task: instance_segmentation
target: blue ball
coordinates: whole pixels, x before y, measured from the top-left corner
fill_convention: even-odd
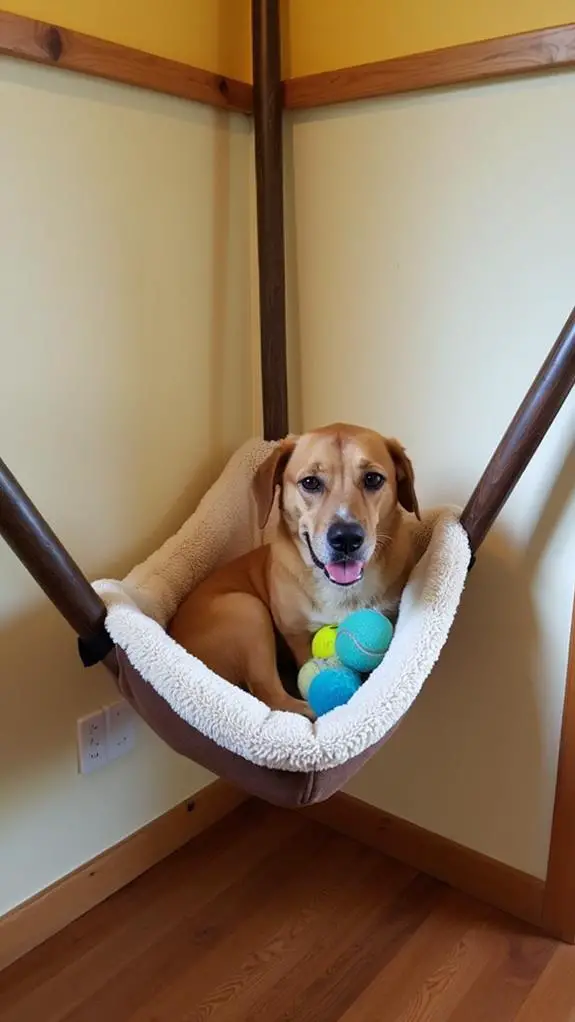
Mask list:
[[[393,637],[393,627],[390,621],[377,610],[366,608],[351,613],[339,626],[335,643],[336,654],[343,664],[361,673],[370,673],[381,663]]]
[[[360,687],[361,681],[359,674],[345,666],[341,666],[320,671],[312,680],[308,692],[308,703],[317,716],[321,716],[348,702],[351,697]]]

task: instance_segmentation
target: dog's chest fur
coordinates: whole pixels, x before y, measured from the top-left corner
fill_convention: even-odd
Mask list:
[[[284,635],[313,634],[324,625],[338,625],[353,611],[364,608],[375,608],[394,621],[397,615],[402,590],[411,566],[408,550],[408,538],[406,532],[395,540],[393,552],[399,551],[401,555],[369,562],[360,583],[349,587],[341,587],[328,580],[320,570],[302,562],[301,554],[291,542],[280,543],[277,547],[272,546],[270,582],[270,608],[277,627]]]
[[[383,612],[396,608],[386,605],[386,601],[382,592],[381,581],[377,572],[372,572],[368,570],[361,583],[349,588],[336,587],[326,579],[317,579],[315,586],[314,598],[309,601],[308,621],[310,630],[314,632],[325,624],[338,624],[350,613],[360,608],[373,607]]]

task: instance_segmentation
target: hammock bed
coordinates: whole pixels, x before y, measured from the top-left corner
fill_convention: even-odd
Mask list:
[[[114,675],[120,691],[148,723],[175,750],[260,797],[279,805],[296,806],[324,800],[340,788],[391,735],[421,690],[446,641],[475,554],[575,383],[575,313],[574,309],[462,513],[452,508],[440,508],[424,514],[421,522],[407,515],[419,558],[404,591],[392,643],[384,659],[348,703],[312,723],[301,715],[271,710],[252,695],[228,683],[179,646],[164,630],[182,598],[217,566],[262,543],[250,490],[254,473],[279,439],[288,433],[283,242],[280,51],[277,0],[253,0],[254,102],[256,146],[262,371],[265,440],[251,440],[237,452],[181,530],[122,580],[102,580],[91,586],[4,463],[0,461],[0,532],[77,634],[81,656],[86,667],[102,661]]]
[[[453,511],[431,513],[413,532],[423,555],[405,590],[393,644],[379,667],[350,702],[312,724],[305,716],[270,709],[253,696],[216,675],[167,635],[164,628],[187,592],[219,564],[241,554],[261,542],[250,491],[252,475],[274,445],[255,440],[239,450],[183,528],[122,582],[102,581],[95,586],[107,606],[106,628],[116,646],[120,689],[156,730],[159,701],[166,703],[172,713],[162,715],[163,737],[180,751],[222,775],[241,780],[250,791],[276,803],[289,804],[318,800],[334,792],[391,733],[422,687],[446,639],[457,607],[469,565],[469,543]]]

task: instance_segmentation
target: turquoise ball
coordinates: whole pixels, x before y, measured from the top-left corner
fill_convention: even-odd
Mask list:
[[[324,715],[337,707],[345,704],[360,687],[361,679],[358,673],[345,666],[340,666],[320,671],[312,680],[308,692],[308,701],[311,708],[318,717]]]
[[[393,634],[393,627],[390,621],[377,610],[366,608],[351,613],[339,626],[335,643],[336,654],[343,664],[361,673],[370,673],[380,664],[391,642]]]

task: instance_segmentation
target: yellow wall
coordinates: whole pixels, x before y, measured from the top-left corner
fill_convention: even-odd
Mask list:
[[[284,0],[284,75],[292,77],[493,37],[575,21],[575,0],[444,0]]]
[[[219,73],[246,80],[250,74],[250,0],[37,0],[2,0],[0,7],[5,11],[52,22],[71,29]]]
[[[283,72],[286,78],[408,54],[575,21],[575,0],[483,0],[475,4],[464,0],[282,0]],[[2,10],[56,23],[65,27],[251,82],[251,0],[120,0],[2,0]]]

